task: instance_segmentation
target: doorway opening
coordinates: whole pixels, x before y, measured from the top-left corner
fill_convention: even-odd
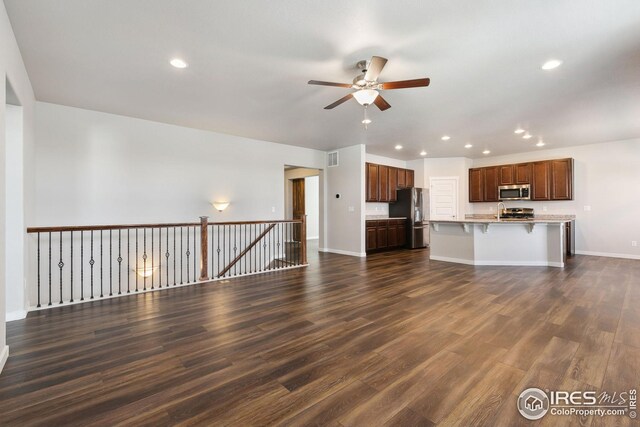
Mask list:
[[[298,219],[306,214],[307,256],[316,257],[318,252],[318,245],[320,233],[320,170],[293,166],[285,166],[285,214],[287,219]],[[295,232],[292,240],[296,242],[300,240],[299,232]]]

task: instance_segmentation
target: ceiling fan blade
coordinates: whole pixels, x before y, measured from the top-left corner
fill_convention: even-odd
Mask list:
[[[330,82],[311,80],[307,82],[309,83],[308,84],[316,85],[329,86],[341,87],[346,88],[352,88],[352,84],[347,84]]]
[[[375,98],[374,103],[381,111],[385,111],[386,109],[391,108],[391,105],[380,95],[379,95]]]
[[[376,81],[379,75],[387,62],[387,59],[382,57],[376,56],[372,56],[370,63],[369,63],[367,71],[364,77],[366,81]]]
[[[420,78],[422,79],[404,80],[405,81],[386,82],[382,83],[382,90],[399,89],[405,88],[424,87],[429,86],[430,82],[430,78]]]
[[[353,94],[351,93],[343,97],[331,104],[323,108],[326,109],[332,109],[341,104],[347,101],[352,98],[353,98]]]

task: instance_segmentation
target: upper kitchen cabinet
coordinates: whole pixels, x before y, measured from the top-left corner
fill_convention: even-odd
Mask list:
[[[378,165],[369,163],[366,163],[366,202],[375,202],[379,200],[378,191]]]
[[[538,162],[534,162],[532,168],[533,170],[531,186],[531,200],[538,201],[550,200],[550,162],[546,161],[542,161]]]
[[[514,185],[515,181],[514,171],[515,169],[514,165],[503,165],[499,167],[499,185]]]
[[[398,187],[397,181],[398,175],[398,168],[390,167],[389,170],[388,184],[389,202],[397,202],[397,195],[396,190]]]
[[[405,170],[406,174],[406,184],[405,188],[413,188],[414,186],[414,171],[412,170]]]
[[[567,158],[516,164],[501,165],[469,169],[469,202],[492,202],[499,201],[498,187],[502,185],[517,185],[530,184],[531,201],[573,200],[573,159]]]
[[[484,168],[473,168],[469,170],[469,202],[484,202]]]
[[[494,167],[489,167],[485,168],[484,184],[485,182],[484,195],[484,201],[489,202],[496,202],[499,200],[498,193],[499,179],[500,169],[499,165]]]
[[[532,169],[532,163],[522,163],[514,165],[515,177],[514,184],[518,185],[527,184],[531,183]]]
[[[389,202],[394,203],[397,199],[396,189],[411,188],[414,184],[414,170],[397,168],[389,166],[370,163],[366,163],[365,167],[366,193],[366,202]]]
[[[404,169],[397,169],[397,188],[405,188],[406,186],[406,170]]]
[[[389,183],[389,171],[390,167],[383,165],[378,165],[378,201],[383,202],[389,202],[389,192],[390,188]]]
[[[550,160],[551,177],[550,194],[552,200],[573,200],[573,159],[568,159]]]

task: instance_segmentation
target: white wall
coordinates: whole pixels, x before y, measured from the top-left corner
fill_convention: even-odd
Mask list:
[[[364,232],[365,220],[365,182],[364,178],[365,158],[365,145],[356,145],[337,150],[339,155],[339,166],[326,168],[326,201],[325,208],[327,213],[326,242],[324,247],[320,241],[320,250],[356,256],[366,256],[365,249],[365,236]],[[336,194],[340,194],[340,198],[336,198]]]
[[[25,246],[24,238],[25,230],[23,205],[24,207],[23,156],[23,110],[22,106],[6,105],[5,123],[6,129],[6,194],[7,206],[14,208],[6,210],[6,281],[8,285],[6,289],[6,321],[22,318],[26,317],[26,299],[24,285],[25,267],[24,256]]]
[[[319,176],[312,176],[310,177],[305,177],[305,211],[307,215],[307,239],[319,239]]]
[[[324,152],[126,117],[45,103],[37,103],[36,192],[36,219],[33,225],[66,225],[168,222],[197,220],[200,215],[209,215],[211,221],[282,219],[285,215],[284,165],[294,164],[318,169],[324,166],[325,156]],[[222,213],[214,211],[210,201],[228,199],[231,205]]]
[[[627,257],[640,259],[640,246],[631,247],[631,241],[640,241],[640,222],[637,217],[640,210],[640,196],[638,196],[638,185],[640,181],[640,139],[543,150],[513,155],[478,159],[473,162],[474,167],[571,157],[574,158],[574,200],[570,201],[526,202],[528,201],[508,202],[507,206],[533,207],[538,214],[576,214],[576,253],[598,255]],[[495,203],[473,203],[473,213],[487,213],[495,210]],[[586,212],[584,206],[588,206],[592,209]]]
[[[468,198],[468,171],[472,163],[471,159],[459,157],[454,158],[429,158],[423,159],[423,167],[421,171],[422,179],[421,186],[424,188],[429,188],[430,177],[459,177],[459,185],[458,204],[459,208],[458,217],[463,219],[465,214],[471,213],[471,207]],[[416,187],[418,184],[418,174],[416,174]],[[419,170],[418,165],[415,165],[417,170]]]
[[[8,355],[8,348],[6,344],[6,338],[5,319],[6,311],[5,290],[7,286],[23,287],[23,282],[6,284],[5,268],[6,264],[6,235],[5,231],[7,211],[12,211],[16,216],[24,218],[28,221],[32,216],[33,191],[33,181],[27,177],[28,171],[33,171],[33,118],[34,94],[3,3],[0,2],[0,75],[2,79],[0,93],[0,164],[4,165],[13,159],[6,157],[5,124],[6,86],[5,81],[9,80],[15,93],[23,107],[23,162],[22,166],[25,190],[23,205],[11,205],[7,204],[5,188],[13,182],[8,182],[4,171],[0,175],[0,371]],[[20,257],[19,253],[15,256]]]

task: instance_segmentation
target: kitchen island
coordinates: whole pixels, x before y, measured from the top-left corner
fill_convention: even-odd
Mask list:
[[[498,219],[491,217],[482,218],[474,217],[461,220],[431,220],[431,242],[430,259],[435,260],[475,265],[508,266],[539,266],[564,267],[567,253],[567,244],[572,240],[569,235],[574,217],[562,216],[547,218],[523,219]]]

